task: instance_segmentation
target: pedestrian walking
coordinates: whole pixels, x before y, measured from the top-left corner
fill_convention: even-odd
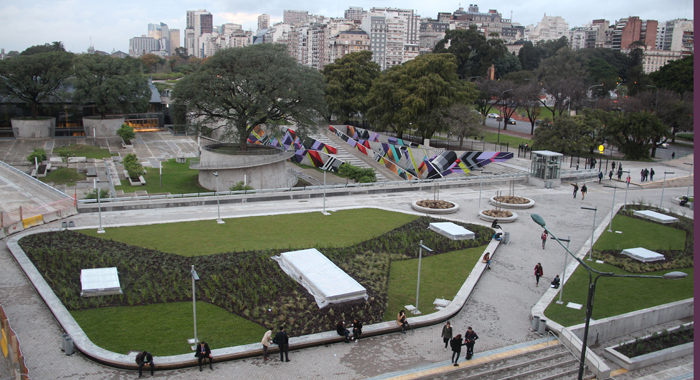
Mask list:
[[[642,169],[641,172],[641,182],[644,182],[644,169]]]
[[[466,345],[467,344],[462,342],[462,336],[463,335],[459,334],[452,339],[451,338],[450,345],[452,349],[452,357],[451,362],[452,362],[454,366],[458,366],[458,361],[461,354],[461,346]]]
[[[603,174],[602,171],[599,171],[598,177],[599,179],[599,183],[600,185],[603,178]]]
[[[548,235],[546,230],[542,233],[541,237],[542,243],[542,248],[545,249],[545,246]]]
[[[449,343],[453,336],[452,335],[452,327],[450,323],[450,321],[447,321],[442,330],[441,336],[445,345],[444,349],[445,349],[446,352]]]
[[[478,336],[472,329],[472,327],[468,327],[468,329],[466,333],[465,334],[465,343],[467,348],[466,359],[469,360],[472,358],[473,354],[473,350],[475,342],[479,337]]]
[[[626,179],[627,186],[629,187],[631,180],[631,178],[629,174]]]
[[[137,354],[136,359],[136,364],[138,365],[139,373],[139,378],[142,377],[142,370],[144,366],[150,367],[151,376],[155,375],[154,374],[154,364],[152,354],[146,351],[142,351],[141,353]]]
[[[619,165],[617,173],[617,177],[620,182],[623,173],[622,166],[623,165]]]
[[[272,330],[268,329],[264,335],[261,342],[263,347],[263,357],[264,361],[268,361],[268,356],[267,354],[268,350],[272,343]]]
[[[573,192],[573,197],[575,200],[578,191],[579,189],[577,182],[576,184],[570,184],[572,185],[574,189]]]
[[[613,172],[615,169],[616,165],[617,164],[613,161],[611,165]]]
[[[612,180],[613,174],[613,170],[610,170],[609,175],[609,180]]]
[[[356,343],[357,343],[362,333],[362,328],[363,326],[359,319],[355,318],[352,325],[353,331],[353,335],[352,339],[354,339]]]
[[[585,198],[585,194],[587,193],[587,187],[584,182],[581,188],[582,200],[586,199]]]
[[[675,151],[673,151],[671,156],[673,160],[674,158],[675,160]]]
[[[290,359],[288,358],[289,342],[289,338],[282,325],[279,329],[273,340],[273,343],[277,344],[279,348],[280,356],[280,362],[290,362]]]
[[[201,373],[202,369],[202,361],[206,363],[208,359],[209,363],[210,370],[213,370],[212,364],[213,358],[210,348],[206,342],[202,341],[197,347],[195,355],[198,359],[199,369]]]
[[[538,287],[540,277],[544,276],[543,275],[543,269],[540,263],[537,263],[537,264],[534,269],[534,274],[536,278],[536,287]]]
[[[653,182],[653,179],[655,172],[652,167],[649,173],[651,182],[652,180]]]
[[[645,181],[647,181],[649,177],[649,171],[646,167],[644,170],[644,175]]]

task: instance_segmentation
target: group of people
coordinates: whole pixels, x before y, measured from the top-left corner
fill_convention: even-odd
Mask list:
[[[543,269],[541,263],[537,263],[535,267],[534,268],[534,273],[536,281],[536,287],[538,287],[540,278],[543,276]],[[550,284],[551,287],[556,289],[560,286],[561,282],[559,275],[556,275],[555,277]],[[543,247],[544,245],[544,238],[543,240]],[[545,236],[546,233],[542,235]]]
[[[574,189],[573,192],[573,198],[575,199],[579,190],[579,188],[578,183],[571,183]],[[587,192],[587,187],[584,182],[581,187],[580,190],[581,190],[582,200],[585,199],[585,195]]]
[[[612,168],[608,173],[609,180],[613,180],[612,179],[615,174],[617,175],[617,178],[620,182],[622,179],[623,171],[622,162],[617,165],[617,171],[615,171],[616,165],[616,163],[613,161],[611,166]],[[604,175],[601,169],[598,174],[599,184],[600,184],[604,176]]]
[[[142,372],[144,367],[150,370],[151,376],[154,375],[155,366],[152,354],[149,352],[144,350],[136,355],[135,360],[139,370],[139,378],[142,377]],[[208,359],[210,369],[213,370],[212,361],[213,363],[213,356],[207,343],[203,341],[197,344],[195,355],[198,358],[199,370],[202,371],[202,362],[204,361],[206,366],[206,362]]]
[[[653,181],[653,177],[654,177],[655,172],[652,167],[651,170],[645,168],[643,169],[642,169],[640,174],[641,176],[641,182],[647,181],[648,180]]]
[[[339,335],[345,337],[344,343],[348,343],[353,340],[357,343],[362,333],[362,324],[356,317],[352,324],[348,327],[352,328],[352,337],[350,337],[350,331],[346,327],[344,321],[339,321],[336,325],[336,330]]]
[[[453,329],[449,321],[447,321],[441,332],[441,336],[445,345],[445,349],[447,351],[448,343],[452,350],[452,357],[451,362],[456,366],[458,366],[458,361],[461,354],[461,346],[467,346],[467,352],[465,358],[466,360],[470,360],[473,356],[473,350],[475,342],[479,337],[473,330],[471,326],[469,326],[463,338],[460,333],[453,337]]]
[[[280,326],[279,330],[273,338],[272,334],[272,330],[268,329],[264,335],[262,340],[263,352],[263,360],[266,361],[268,360],[268,350],[272,344],[277,344],[279,349],[280,357],[280,362],[291,362],[288,356],[289,348],[289,338],[283,326]]]

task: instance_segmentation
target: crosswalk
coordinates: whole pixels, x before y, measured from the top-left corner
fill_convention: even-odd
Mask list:
[[[324,144],[333,147],[337,149],[337,154],[328,154],[331,156],[340,160],[344,162],[358,167],[367,168],[373,168],[368,163],[363,160],[356,157],[348,152],[346,149],[352,149],[347,144],[344,146],[339,146],[333,142],[326,136],[323,134],[316,134],[309,137]],[[378,182],[389,181],[385,176],[375,170],[377,179]]]

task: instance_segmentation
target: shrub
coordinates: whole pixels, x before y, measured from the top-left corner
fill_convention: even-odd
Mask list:
[[[128,154],[123,160],[122,162],[126,171],[127,171],[129,177],[133,179],[137,179],[137,178],[145,173],[145,170],[138,160],[135,154]]]
[[[47,156],[46,151],[42,148],[34,148],[32,153],[28,156],[27,155],[27,159],[30,163],[34,164],[35,160],[35,156],[39,163],[43,162],[43,161],[47,160]]]
[[[677,133],[676,136],[677,138],[690,141],[694,141],[694,134],[692,133]]]
[[[130,144],[131,140],[135,138],[135,133],[132,127],[126,124],[122,124],[122,125],[116,132],[117,135],[122,138],[127,145]]]
[[[230,188],[230,191],[252,190],[254,190],[254,188],[252,186],[246,185],[243,184],[243,181],[240,181]]]
[[[74,156],[74,154],[64,147],[57,150],[56,152],[63,162],[67,162],[68,158]]]
[[[94,189],[83,198],[85,199],[97,199],[97,190],[99,189]],[[109,198],[110,194],[108,190],[104,189],[100,189],[99,195],[100,199]]]
[[[363,168],[346,163],[343,163],[339,168],[339,175],[353,180],[356,182],[363,183],[376,182],[376,172],[371,168]]]

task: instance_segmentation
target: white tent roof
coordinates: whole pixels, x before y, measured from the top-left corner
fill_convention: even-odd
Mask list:
[[[438,233],[452,240],[462,240],[475,239],[475,233],[451,222],[441,222],[439,223],[430,223],[428,229]]]
[[[665,256],[656,252],[644,248],[638,247],[640,248],[629,248],[622,251],[622,254],[624,254],[639,261],[646,262],[660,261],[665,260]]]
[[[94,296],[116,294],[122,294],[117,269],[116,267],[110,267],[108,268],[82,269],[81,272],[81,285],[82,287],[81,296]]]

